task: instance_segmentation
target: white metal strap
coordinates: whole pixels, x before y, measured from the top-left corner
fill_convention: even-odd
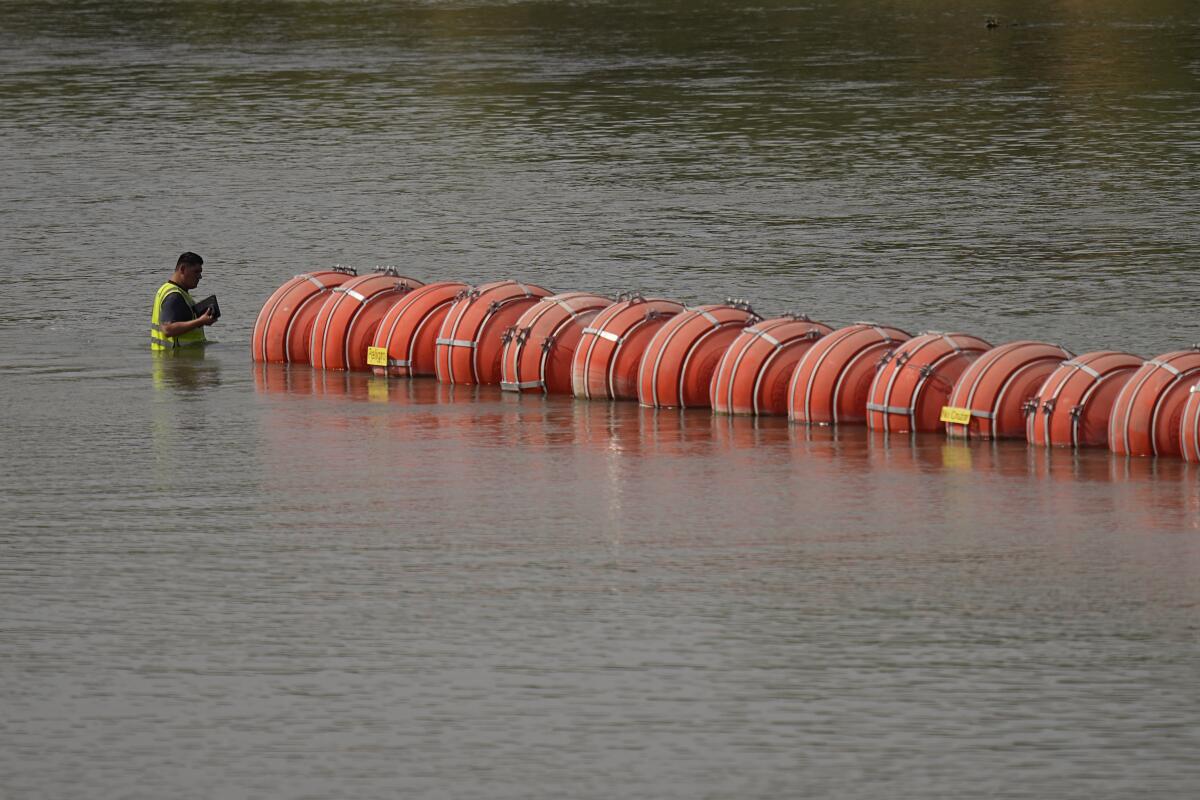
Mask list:
[[[366,298],[363,294],[353,289],[346,289],[345,293],[356,300],[360,303],[365,302]]]
[[[310,282],[319,288],[322,289],[326,288],[325,284],[324,284],[318,279],[314,276],[310,274],[304,274],[295,276],[299,278],[301,277],[306,279]]]
[[[1070,359],[1062,362],[1062,366],[1069,366],[1084,372],[1093,378],[1097,379],[1100,378],[1100,373],[1093,368],[1085,364],[1079,362],[1073,359]]]
[[[463,340],[444,338],[438,338],[435,342],[436,345],[444,345],[452,347],[461,347],[476,348],[476,342],[467,340]]]
[[[388,366],[401,367],[407,367],[411,366],[411,361],[406,359],[388,359]]]
[[[891,406],[873,403],[866,403],[867,410],[895,414],[908,415],[912,412],[911,408],[907,407]]]
[[[543,388],[545,384],[540,380],[535,381],[513,382],[502,381],[500,385],[502,390],[509,391],[519,391],[528,388]]]
[[[1146,363],[1148,363],[1164,369],[1176,376],[1180,375],[1180,370],[1168,363],[1156,359],[1152,359]]]

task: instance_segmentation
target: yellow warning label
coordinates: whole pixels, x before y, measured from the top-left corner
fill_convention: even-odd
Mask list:
[[[386,367],[388,364],[388,353],[387,348],[377,347],[368,347],[367,352],[367,364],[373,366],[379,366]]]
[[[950,423],[966,425],[970,423],[972,415],[970,409],[946,406],[942,408],[940,415],[940,421]]]

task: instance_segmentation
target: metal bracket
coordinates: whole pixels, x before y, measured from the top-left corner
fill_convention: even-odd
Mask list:
[[[357,270],[354,268],[346,265],[336,264],[329,269],[335,272],[348,275],[357,276]]]

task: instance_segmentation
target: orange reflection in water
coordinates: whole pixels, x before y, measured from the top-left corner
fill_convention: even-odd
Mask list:
[[[306,367],[268,364],[254,366],[257,389],[266,401],[263,459],[278,480],[359,489],[369,481],[440,480],[464,495],[507,480],[544,488],[547,496],[578,490],[606,493],[612,527],[634,525],[650,511],[624,501],[654,492],[728,494],[731,502],[778,506],[781,494],[798,517],[835,516],[838,503],[859,527],[923,524],[979,528],[981,537],[998,526],[1017,524],[1046,532],[1100,525],[1139,530],[1200,530],[1199,466],[1173,459],[1124,459],[1100,449],[1032,448],[1019,442],[950,440],[939,434],[890,435],[857,426],[831,427],[792,425],[785,418],[712,415],[708,410],[651,409],[637,404],[501,392],[496,386],[451,386],[432,379],[390,379],[365,373],[319,372]]]

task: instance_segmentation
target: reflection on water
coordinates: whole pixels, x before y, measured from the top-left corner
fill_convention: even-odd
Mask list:
[[[715,492],[746,492],[743,502],[774,491],[809,493],[820,503],[819,518],[836,519],[843,498],[869,527],[891,518],[890,503],[918,514],[909,524],[936,519],[1003,528],[1019,524],[1007,502],[1018,502],[1031,530],[1059,517],[1093,516],[1098,497],[1110,518],[1106,524],[1141,529],[1180,530],[1200,528],[1197,501],[1197,466],[1174,459],[1127,459],[1102,449],[1033,448],[1020,441],[958,441],[936,434],[890,435],[860,427],[795,426],[784,418],[713,415],[706,410],[652,409],[630,402],[602,402],[506,393],[493,386],[450,386],[431,379],[389,379],[364,373],[320,372],[303,365],[255,364],[256,388],[266,401],[264,423],[278,452],[269,453],[273,464],[311,463],[311,469],[362,472],[347,465],[363,458],[366,447],[398,474],[437,473],[451,495],[470,482],[452,468],[439,471],[430,458],[452,466],[483,459],[480,453],[494,449],[506,475],[518,475],[535,484],[564,478],[553,471],[560,462],[570,461],[572,469],[586,470],[597,456],[605,460],[598,481],[624,492],[642,488],[651,470],[665,497],[692,497],[701,485]],[[324,486],[335,478],[307,473],[304,479]],[[629,519],[608,521],[610,525],[639,524]],[[361,444],[345,446],[346,436]],[[1136,502],[1114,502],[1119,495]]]
[[[221,383],[220,364],[206,360],[206,347],[193,347],[165,351],[154,352],[150,354],[153,363],[152,376],[155,388],[177,390],[182,394],[216,387]]]

